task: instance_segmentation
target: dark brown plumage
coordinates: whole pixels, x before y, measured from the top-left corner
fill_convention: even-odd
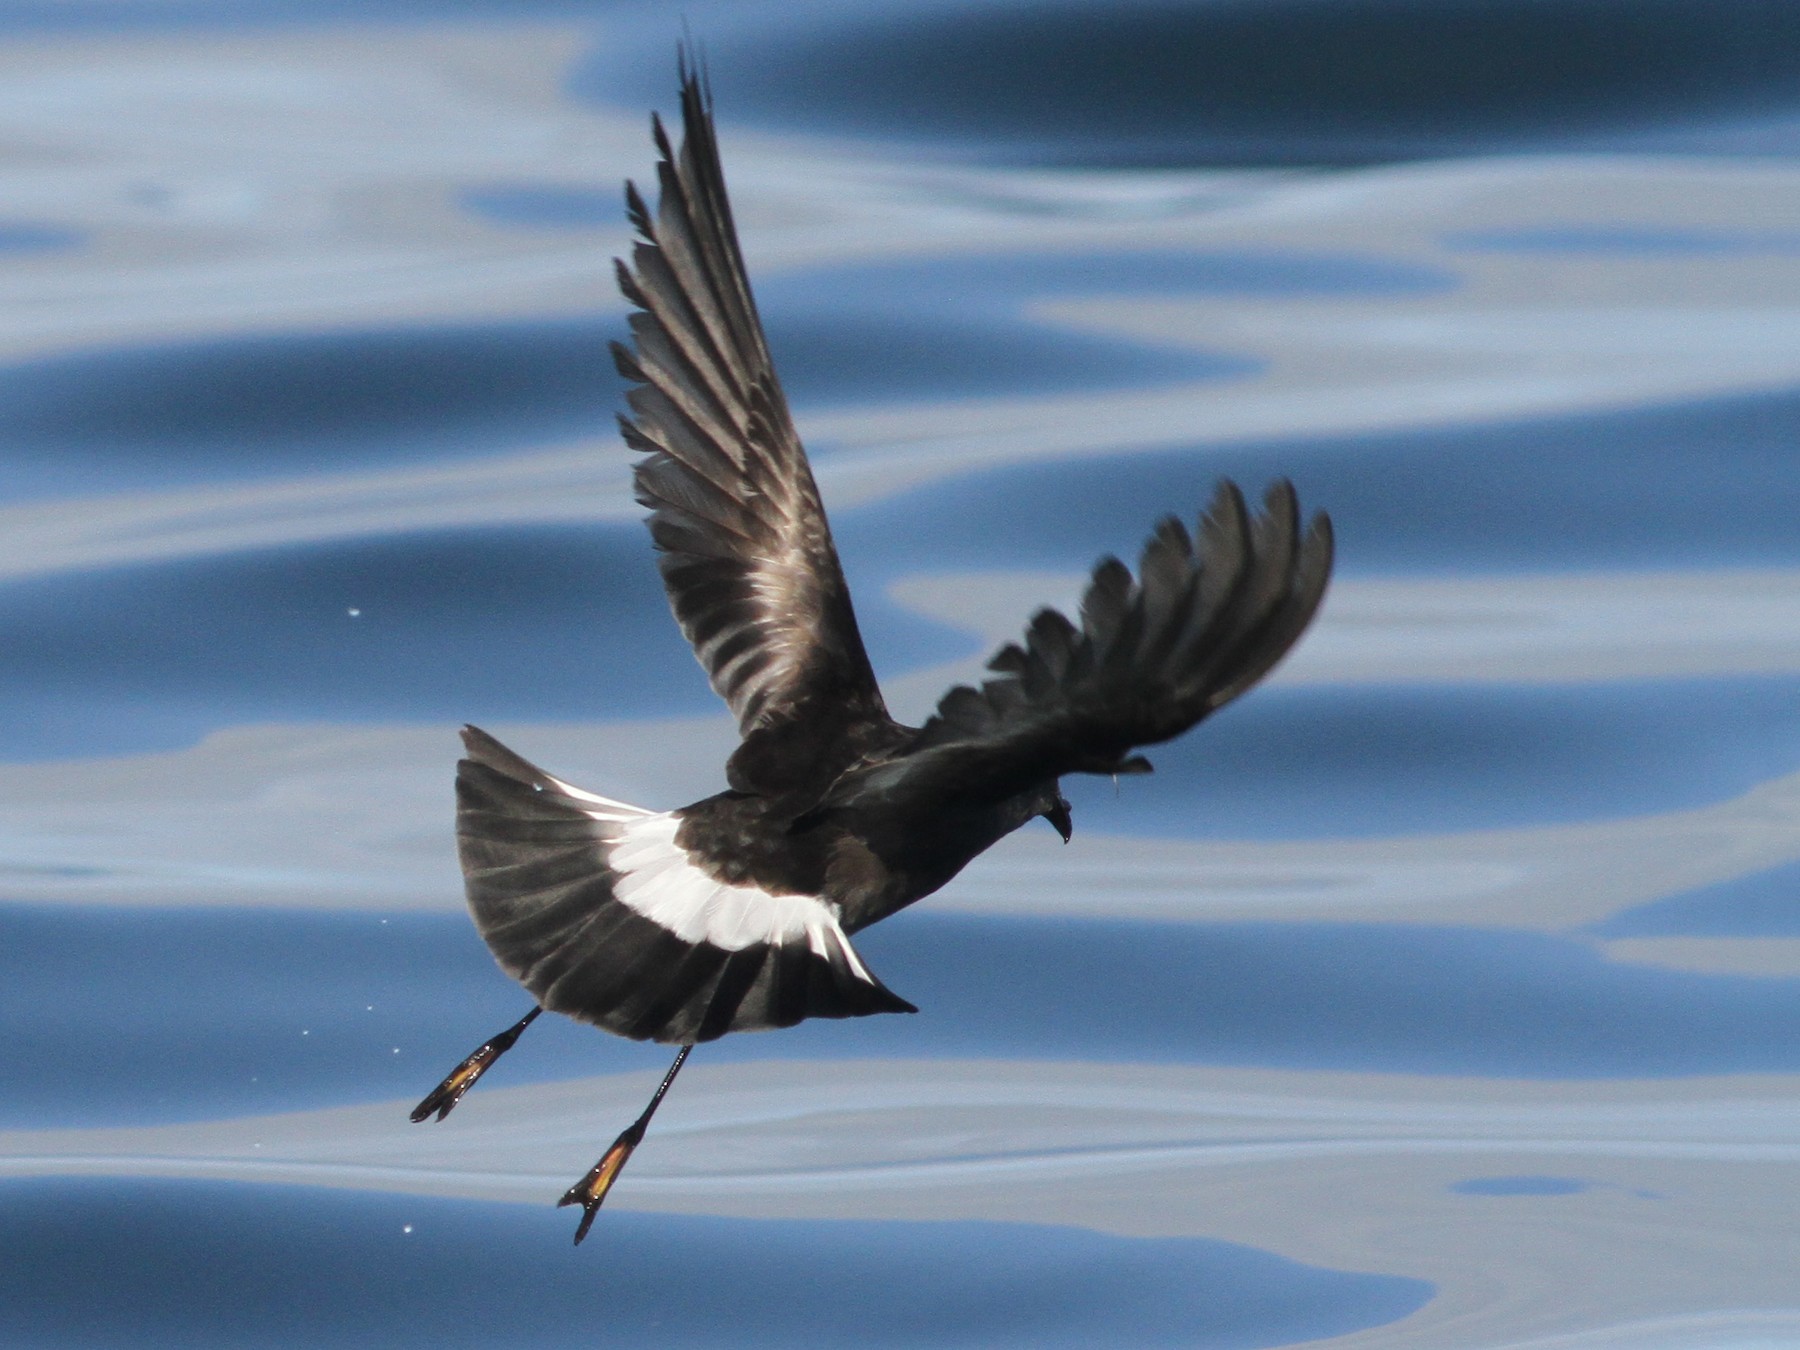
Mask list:
[[[614,345],[617,366],[632,383],[623,437],[642,456],[634,472],[673,612],[741,732],[721,793],[672,812],[654,812],[592,795],[551,776],[472,727],[458,775],[458,834],[471,914],[498,962],[545,1007],[629,1037],[689,1045],[731,1032],[787,1026],[804,1019],[914,1010],[866,969],[848,937],[937,889],[1002,836],[1041,815],[1070,837],[1062,774],[1147,772],[1137,748],[1174,738],[1254,685],[1288,652],[1318,609],[1332,568],[1332,531],[1322,513],[1303,527],[1291,485],[1278,480],[1253,513],[1234,484],[1222,483],[1192,533],[1173,516],[1158,524],[1133,571],[1112,557],[1096,565],[1075,621],[1047,608],[990,661],[991,679],[949,690],[922,728],[891,719],[866,654],[819,495],[763,335],[732,221],[704,82],[683,64],[681,150],[652,122],[660,160],[655,214],[628,184],[627,209],[641,236],[618,279],[633,312],[630,345]],[[580,1238],[682,1061],[680,1057],[646,1112],[563,1201],[585,1206]],[[529,1018],[472,1054],[414,1114],[443,1116],[528,1023]]]

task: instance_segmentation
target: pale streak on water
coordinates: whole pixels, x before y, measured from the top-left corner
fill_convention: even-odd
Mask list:
[[[1800,929],[1640,931],[1617,916],[1691,890],[1731,888],[1800,861],[1800,739],[1766,715],[1757,745],[1714,751],[1712,722],[1650,768],[1584,764],[1597,786],[1576,807],[1532,781],[1533,741],[1493,802],[1457,815],[1483,761],[1447,768],[1426,750],[1318,746],[1318,774],[1347,776],[1304,811],[1253,774],[1241,790],[1258,804],[1241,831],[1165,824],[1202,805],[1210,731],[1163,757],[1167,776],[1087,794],[1066,850],[1041,832],[1014,838],[897,928],[890,959],[939,966],[929,936],[1007,940],[1070,958],[1048,996],[994,970],[968,995],[1013,1057],[984,1049],[980,1029],[833,1026],[700,1056],[601,1224],[672,1261],[750,1262],[724,1220],[858,1220],[874,1228],[757,1229],[821,1260],[842,1231],[871,1246],[845,1269],[865,1292],[884,1263],[922,1260],[899,1220],[1019,1225],[931,1229],[977,1273],[1003,1249],[1025,1250],[1019,1312],[1064,1272],[1036,1235],[1072,1227],[1124,1239],[1224,1239],[1329,1271],[1430,1282],[1344,1287],[1341,1320],[1199,1308],[1127,1333],[1212,1344],[1272,1344],[1325,1335],[1344,1346],[1692,1347],[1800,1341],[1800,1285],[1790,1256],[1800,1161]],[[1050,295],[1028,313],[1068,340],[1133,340],[1248,363],[1148,386],[801,402],[899,712],[917,718],[949,678],[967,678],[1032,605],[1075,592],[1079,559],[1045,563],[978,540],[979,567],[888,546],[879,558],[853,554],[885,502],[1039,465],[1046,491],[1104,455],[1128,478],[1162,451],[1191,460],[1189,509],[1246,444],[1350,462],[1370,440],[1590,416],[1800,387],[1800,255],[1773,225],[1800,219],[1800,174],[1788,162],[1546,156],[1374,168],[1335,176],[928,169],[866,152],[731,128],[728,166],[758,278],[974,255],[1081,260],[1179,252],[1367,259],[1447,282],[1334,293]],[[107,968],[35,969],[49,1006],[13,1066],[32,1106],[0,1135],[0,1171],[22,1190],[17,1248],[59,1252],[59,1206],[108,1228],[139,1208],[226,1238],[245,1212],[305,1223],[301,1192],[341,1233],[301,1246],[299,1296],[344,1262],[401,1258],[409,1206],[429,1198],[545,1205],[636,1107],[657,1057],[579,1033],[529,1040],[445,1125],[415,1129],[404,1108],[520,1003],[456,921],[447,777],[466,712],[373,704],[345,715],[310,685],[134,725],[134,698],[181,700],[182,690],[125,687],[0,782],[0,867],[18,934],[40,922],[152,924]],[[465,209],[483,185],[561,184],[585,192],[648,165],[641,113],[575,104],[555,78],[591,35],[551,26],[120,37],[101,34],[0,43],[6,211],[21,221],[61,222],[86,233],[77,246],[0,258],[0,351],[15,362],[144,344],[617,313],[607,267],[623,226],[534,231]],[[1381,546],[1344,522],[1344,572],[1316,632],[1250,708],[1245,754],[1278,732],[1287,710],[1579,694],[1570,725],[1681,680],[1697,704],[1800,674],[1800,554],[1674,551],[1643,566],[1381,564]],[[0,504],[0,577],[78,602],[88,574],[127,585],[164,564],[229,570],[241,554],[494,527],[633,528],[625,461],[604,426],[560,444],[447,442],[383,463],[203,467],[164,482],[73,486]],[[1305,981],[1311,959],[1344,989],[1271,1040],[1255,1021],[1184,1050],[1179,997],[1144,1010],[1157,1036],[1100,1042],[1072,1027],[1006,1028],[1008,999],[1106,1006],[1118,978],[1083,986],[1081,924],[1199,986],[1225,978]],[[647,716],[628,689],[608,716],[511,717],[496,729],[596,791],[673,806],[715,788],[730,730],[700,692]],[[266,918],[276,943],[322,914],[400,930],[344,983],[296,946],[300,983],[200,995],[213,973],[158,951],[159,905]],[[1400,1005],[1422,962],[1467,962],[1470,1004],[1444,1045],[1369,1006]],[[310,977],[328,989],[345,1068],[327,1081],[267,1048],[321,1012],[303,996]],[[75,1259],[45,1268],[30,1294],[43,1327],[92,1295]],[[498,1210],[416,1208],[481,1251],[516,1241]],[[487,671],[495,707],[532,655],[474,644],[456,660]],[[1134,1281],[1186,1272],[1187,1247],[1123,1248]],[[350,1005],[406,985],[414,1009],[364,1034]],[[1657,1001],[1713,1019],[1659,1060]],[[332,1344],[352,1323],[312,1308],[285,1343]],[[145,1314],[147,1340],[208,1326],[205,1308]],[[134,993],[131,951],[176,968],[156,997]],[[201,1061],[178,1092],[154,1076],[187,1035]],[[633,1214],[721,1216],[712,1229],[639,1229]],[[117,1062],[103,1074],[49,1062],[106,1044]],[[966,1344],[1003,1343],[1004,1328],[948,1313]],[[1304,500],[1334,499],[1276,452],[1254,462],[1296,474]],[[721,1343],[748,1343],[742,1324],[696,1317]],[[1502,1007],[1537,1039],[1509,1056]],[[168,1178],[229,1185],[164,1194],[138,1184]],[[1282,956],[1318,928],[1324,957]],[[1454,1002],[1462,965],[1425,991]],[[564,1242],[562,1215],[519,1212]]]

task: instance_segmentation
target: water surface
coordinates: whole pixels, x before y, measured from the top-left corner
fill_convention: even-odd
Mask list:
[[[1800,1072],[1800,978],[1706,974],[1610,962],[1587,939],[1490,928],[1257,922],[1172,924],[932,914],[928,905],[859,936],[856,945],[885,982],[921,1008],[919,1015],[808,1023],[781,1033],[727,1038],[704,1049],[707,1060],[894,1058],[1089,1060],[1544,1079],[1631,1079],[1738,1072]],[[118,1125],[309,1109],[341,1102],[420,1099],[470,1048],[519,1017],[529,1002],[493,964],[461,916],[365,915],[8,908],[0,1006],[15,1034],[0,1046],[0,1074],[9,1084],[0,1125]],[[544,1081],[662,1066],[664,1051],[547,1018],[494,1071],[495,1083]],[[180,1054],[145,1054],[150,1046],[180,1046]]]
[[[702,11],[719,82],[739,114],[774,127],[864,135],[1002,163],[1129,166],[1220,165],[1341,165],[1456,155],[1681,144],[1686,149],[1736,150],[1748,129],[1793,115],[1800,100],[1800,16],[1760,0],[1533,3],[1529,0],[1474,5],[1422,0],[1228,0],[1204,4],[1064,0],[1049,5],[916,3],[868,8],[835,3]],[[572,82],[578,94],[608,101],[659,96],[653,24],[623,53],[601,49]],[[1774,143],[1794,151],[1792,132]]]
[[[604,282],[620,180],[651,167],[614,130],[672,102],[676,34],[665,6],[621,3],[0,3],[0,35],[57,34],[11,53],[0,276],[20,324],[0,372],[0,501],[18,540],[111,532],[109,557],[212,546],[179,559],[60,569],[16,555],[0,592],[0,860],[33,904],[0,904],[0,1126],[184,1124],[382,1102],[403,1139],[406,1108],[527,1003],[453,907],[450,726],[467,720],[593,727],[720,714],[670,619],[641,526],[568,523],[586,502],[521,515],[510,485],[435,529],[420,511],[324,543],[235,542],[223,504],[292,491],[356,499],[359,477],[507,468],[548,447],[591,445],[598,502],[624,483],[612,418],[620,308],[522,317],[513,271]],[[997,1222],[1028,1204],[1003,1149],[963,1159],[956,1184],[908,1192],[942,1222],[880,1222],[822,1179],[810,1195],[843,1221],[674,1217],[611,1210],[573,1253],[569,1222],[544,1208],[118,1175],[8,1182],[0,1205],[0,1336],[24,1344],[1288,1345],[1408,1318],[1418,1340],[1639,1339],[1646,1318],[1676,1317],[1670,1344],[1716,1345],[1717,1309],[1786,1309],[1792,1271],[1771,1268],[1790,1222],[1800,972],[1783,963],[1800,843],[1788,838],[1782,782],[1800,767],[1800,689],[1771,626],[1753,652],[1706,652],[1711,678],[1370,685],[1316,670],[1303,687],[1263,689],[1179,744],[1153,749],[1158,772],[1071,786],[1078,834],[1180,839],[1255,859],[1258,879],[1385,872],[1464,878],[1482,859],[1519,857],[1529,902],[1488,894],[1406,902],[1441,922],[1352,923],[1283,901],[1285,921],[1186,924],[948,914],[927,904],[857,938],[872,968],[922,1011],[727,1039],[706,1062],[912,1060],[928,1094],[971,1062],[1078,1063],[1131,1098],[1184,1065],[1194,1093],[1227,1111],[1283,1095],[1339,1171],[1255,1161],[1211,1169],[1223,1202],[1106,1169],[1032,1192],[1060,1223],[1091,1223],[1103,1189],[1115,1212],[1187,1237],[1125,1239],[1090,1229]],[[1760,2],[701,3],[689,16],[716,83],[772,343],[801,423],[917,434],[935,476],[835,513],[834,524],[876,666],[890,677],[974,655],[976,640],[900,610],[891,583],[946,572],[1075,571],[1114,551],[1130,557],[1159,516],[1193,515],[1221,475],[1253,490],[1280,474],[1331,510],[1345,576],[1507,579],[1800,566],[1800,372],[1756,352],[1746,374],[1737,320],[1796,308],[1800,15]],[[338,858],[343,805],[280,760],[221,824],[182,753],[202,735],[276,722],[337,737],[350,754],[394,727],[443,726],[443,763],[383,763],[395,793],[370,834],[442,848],[438,888],[391,912],[393,880],[344,877],[332,913],[270,907],[292,897],[292,858]],[[1193,397],[1142,449],[984,467],[947,460],[979,403],[985,435],[1030,442],[1059,430],[1057,409],[1091,394],[1128,413]],[[1444,315],[1447,333],[1478,333],[1495,305],[1558,353],[1542,389],[1479,349],[1396,369],[1396,346],[1355,343],[1356,325]],[[494,1073],[495,1086],[661,1069],[663,1049],[545,1018]],[[1575,930],[1594,896],[1563,891],[1558,826],[1636,839],[1634,908]],[[400,323],[380,304],[322,328],[309,298],[373,256],[439,261],[382,271],[397,314],[446,314],[446,256],[468,310],[434,323]],[[1515,1110],[1530,1154],[1394,1148],[1344,1165],[1362,1123],[1435,1138],[1442,1121],[1478,1122]],[[1735,974],[1609,960],[1609,939],[1666,935],[1738,938],[1771,974]],[[1183,340],[1123,340],[1058,317],[1090,302],[1177,300],[1197,319]],[[1643,323],[1642,358],[1625,376],[1614,352],[1587,353],[1565,331],[1608,309]],[[1219,444],[1193,410],[1246,414],[1280,382],[1283,423],[1310,430]],[[1408,431],[1365,431],[1332,411],[1406,389]],[[1717,835],[1632,822],[1757,794]],[[1353,344],[1339,369],[1278,318],[1317,313]],[[208,877],[215,909],[81,903],[169,898],[170,875]],[[325,144],[314,113],[367,108],[358,132]],[[1565,376],[1605,410],[1544,413]],[[113,337],[100,327],[121,287],[157,313],[132,311]],[[1056,1108],[1135,1128],[1090,1092]],[[904,1138],[863,1141],[873,1166],[908,1156]],[[218,837],[243,821],[282,858]],[[196,278],[212,287],[212,324],[188,308]]]
[[[1408,1315],[1431,1295],[1425,1282],[1308,1266],[1245,1246],[1197,1239],[1132,1239],[1026,1224],[758,1221],[616,1213],[580,1253],[536,1208],[430,1198],[217,1183],[88,1181],[0,1183],[0,1333],[16,1344],[104,1347],[435,1345],[650,1343],[676,1345],[945,1347],[1088,1347],[1123,1338],[1133,1345],[1244,1350],[1348,1333]]]

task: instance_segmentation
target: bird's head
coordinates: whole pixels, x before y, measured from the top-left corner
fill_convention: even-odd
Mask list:
[[[1037,813],[1049,822],[1061,836],[1065,844],[1069,842],[1072,836],[1072,820],[1070,804],[1062,795],[1056,784],[1052,783],[1045,794],[1046,798]]]

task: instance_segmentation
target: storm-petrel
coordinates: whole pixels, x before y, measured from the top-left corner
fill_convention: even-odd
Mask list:
[[[1148,772],[1134,748],[1172,739],[1250,688],[1286,654],[1317,611],[1332,565],[1332,533],[1323,513],[1302,530],[1292,486],[1277,480],[1253,514],[1234,484],[1221,482],[1192,534],[1174,517],[1161,521],[1144,547],[1136,575],[1112,556],[1097,563],[1074,621],[1049,608],[990,660],[991,679],[950,689],[921,728],[890,718],[861,639],[816,483],[789,413],[749,287],[718,157],[709,88],[684,57],[681,72],[684,137],[678,154],[654,117],[660,195],[654,215],[628,182],[627,211],[642,239],[616,270],[632,312],[630,345],[613,344],[616,365],[633,385],[621,430],[639,459],[634,476],[675,618],[740,728],[722,792],[674,811],[653,811],[592,794],[550,775],[471,726],[457,777],[457,828],[469,910],[494,957],[537,1001],[528,1015],[466,1058],[411,1115],[441,1118],[545,1008],[629,1037],[682,1047],[648,1107],[560,1203],[583,1205],[578,1244],[693,1045],[732,1032],[787,1027],[806,1019],[917,1011],[867,968],[850,936],[942,887],[979,853],[1037,816],[1071,836],[1061,775]]]

